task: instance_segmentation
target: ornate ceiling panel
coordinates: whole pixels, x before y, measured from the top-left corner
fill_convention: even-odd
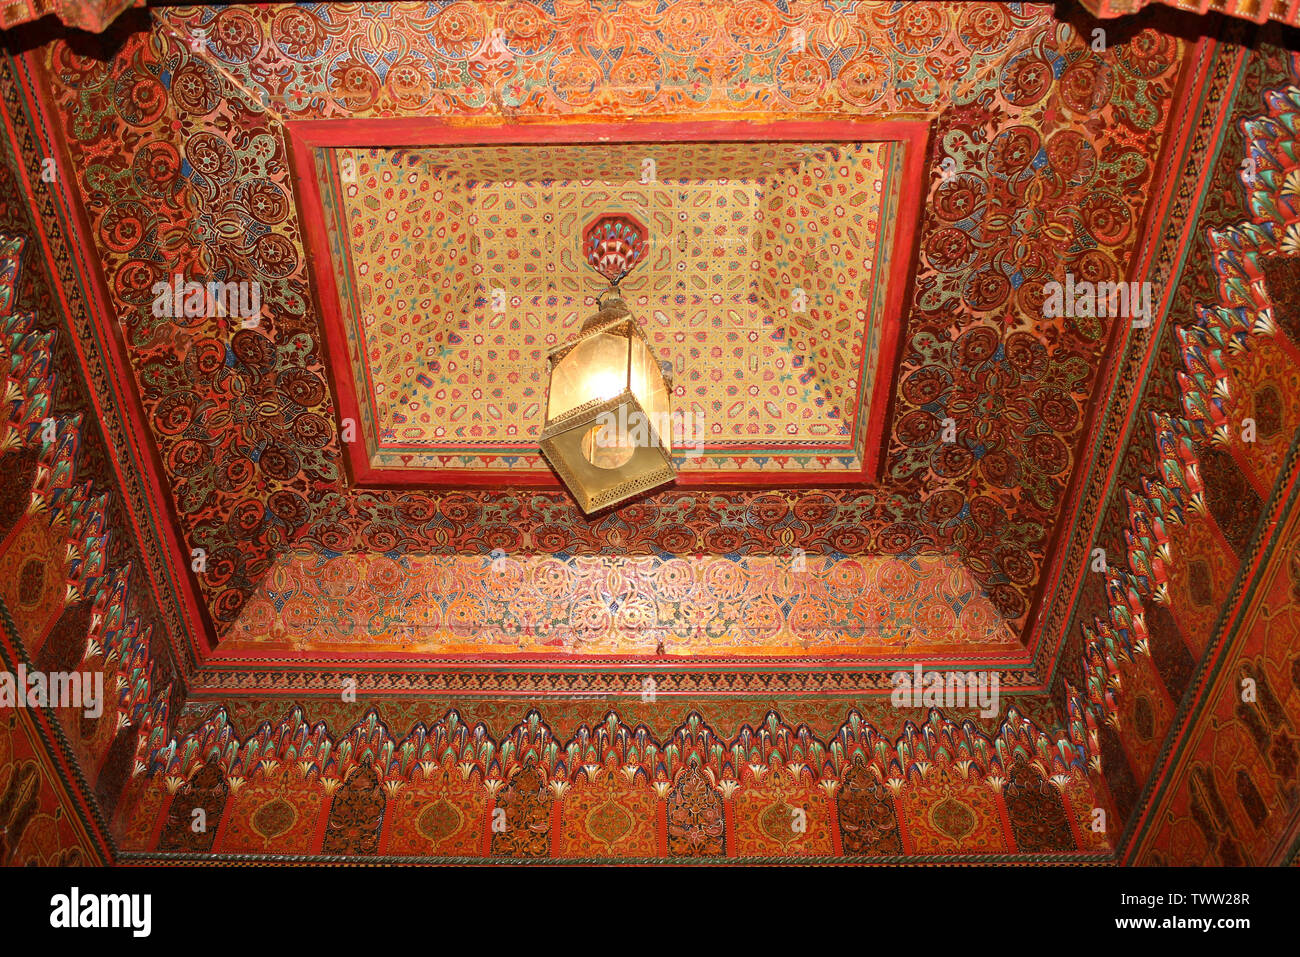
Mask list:
[[[555,654],[837,656],[882,649],[956,655],[980,644],[986,652],[1015,652],[1019,641],[960,564],[940,556],[789,559],[773,558],[588,556],[568,561],[549,556],[477,558],[468,556],[388,555],[337,556],[298,551],[284,557],[265,578],[228,635],[224,649],[236,654],[243,642],[272,643],[282,650],[317,650],[342,642],[374,651],[398,649],[446,654]]]
[[[16,860],[269,858],[596,861],[1294,862],[1296,837],[1276,809],[1294,804],[1296,669],[1297,310],[1294,56],[1224,38],[1194,44],[1125,23],[1102,49],[1083,40],[1095,23],[1057,7],[556,2],[165,9],[102,47],[73,42],[0,63],[0,147],[0,219],[31,199],[40,283],[19,275],[25,242],[0,235],[0,352],[12,400],[0,452],[15,476],[0,505],[0,659],[102,669],[111,700],[100,719],[50,707],[0,742],[21,764],[8,789],[38,787],[42,810],[85,829],[36,846],[21,821],[0,853]],[[717,447],[674,488],[590,519],[531,472],[528,404],[541,404],[541,353],[582,321],[597,280],[591,262],[621,283],[677,377],[679,406],[703,408]],[[1043,315],[1044,284],[1069,277],[1151,281],[1160,299],[1151,322]],[[182,598],[154,568],[170,519],[168,564],[188,566],[213,620],[212,648],[177,679],[161,646],[177,629],[147,598]],[[258,314],[158,309],[155,282],[257,282]],[[892,671],[1001,676],[989,705],[894,695]],[[844,461],[771,466],[777,441],[813,444],[838,427]],[[915,126],[913,139],[823,130],[791,143],[761,131],[798,123]],[[47,750],[70,803],[28,772]],[[461,490],[437,482],[468,465],[497,481]],[[104,446],[157,462],[112,472]],[[154,523],[160,478],[176,511]],[[716,135],[724,125],[752,127],[752,143]],[[59,126],[58,156],[33,143]]]
[[[226,638],[273,566],[291,549],[356,554],[487,555],[497,548],[524,564],[546,557],[709,554],[726,561],[804,552],[820,560],[922,556],[964,566],[981,595],[1022,639],[1093,392],[1096,364],[1113,326],[1104,320],[1042,317],[1041,290],[1048,278],[1119,279],[1127,270],[1182,53],[1179,39],[1146,29],[1098,51],[1048,6],[863,4],[853,8],[755,3],[732,7],[682,1],[661,7],[565,5],[554,12],[527,3],[158,9],[150,34],[135,34],[102,59],[56,42],[46,58],[53,99],[65,122],[70,174],[92,229],[187,547],[207,556],[197,580],[219,639]],[[905,329],[880,484],[871,488],[666,491],[597,519],[586,519],[562,492],[543,489],[399,492],[365,488],[347,468],[338,403],[346,388],[328,374],[326,335],[311,283],[329,272],[303,235],[313,184],[296,175],[292,128],[402,119],[466,126],[617,121],[637,114],[672,120],[892,117],[933,123],[929,160],[899,190],[928,204],[916,230]],[[226,317],[160,318],[150,311],[153,284],[178,274],[191,281],[259,281],[264,309],[259,327],[240,329]],[[838,359],[797,322],[785,339],[789,357],[811,356],[806,394],[852,406]],[[384,368],[415,418],[436,395],[402,393],[414,361]],[[759,421],[811,429],[816,397]],[[353,140],[354,158],[392,166],[391,143]],[[848,370],[872,345],[846,337],[840,354]],[[708,278],[737,274],[706,245]],[[700,304],[704,342],[717,335],[713,302]],[[696,400],[728,406],[722,386],[704,383]],[[803,265],[808,251],[789,242],[782,261]],[[436,331],[415,329],[411,341],[436,346]],[[402,161],[435,166],[417,149]],[[758,322],[738,309],[745,332]]]
[[[416,472],[451,469],[460,484],[505,472],[550,481],[537,445],[544,417],[547,351],[576,334],[606,282],[585,260],[583,235],[600,215],[623,212],[646,226],[645,253],[619,286],[676,381],[672,429],[676,466],[684,472],[776,472],[789,479],[861,476],[871,435],[868,415],[878,372],[886,322],[886,284],[901,177],[902,149],[896,142],[790,143],[743,141],[315,150],[349,365],[335,375],[353,377],[369,469],[418,483]],[[574,130],[528,130],[543,142]],[[582,135],[606,140],[610,128],[595,125]],[[740,135],[772,135],[766,125]],[[689,123],[673,131],[698,135]]]
[[[0,27],[6,28],[54,14],[66,25],[100,33],[127,8],[144,6],[145,0],[14,0],[0,8]]]

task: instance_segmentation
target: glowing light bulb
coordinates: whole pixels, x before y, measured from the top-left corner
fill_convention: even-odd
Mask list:
[[[610,399],[620,394],[623,390],[625,382],[621,370],[602,369],[589,372],[585,380],[583,392],[593,398],[604,400]]]

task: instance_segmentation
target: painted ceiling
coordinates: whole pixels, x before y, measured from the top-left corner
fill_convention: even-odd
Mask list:
[[[360,560],[304,551],[279,562],[250,600],[227,638],[227,648],[238,649],[241,642],[293,642],[297,635],[314,641],[357,643],[368,649],[480,654],[530,653],[654,655],[660,647],[675,654],[797,656],[838,656],[878,649],[905,651],[914,644],[933,654],[960,654],[974,645],[998,646],[1001,652],[1015,652],[1018,641],[960,564],[940,556],[924,556],[908,561],[889,556],[838,559],[806,558],[800,563],[773,557],[630,557],[584,556],[568,562],[553,556],[499,557],[486,574],[479,558],[463,556],[412,556],[400,559],[374,553]]]
[[[31,794],[35,817],[0,819],[0,861],[192,855],[664,860],[680,858],[1275,863],[1300,860],[1294,833],[1300,579],[1300,298],[1296,56],[1269,46],[1205,38],[1148,14],[1089,40],[1094,21],[1058,5],[557,3],[158,7],[96,43],[62,37],[1,62],[0,257],[0,357],[10,417],[1,423],[0,664],[102,668],[112,699],[101,720],[42,708],[0,727],[0,795]],[[588,226],[612,207],[647,223],[649,253],[623,285],[691,403],[729,412],[714,367],[750,388],[750,331],[769,337],[758,363],[786,361],[805,390],[773,413],[752,401],[719,422],[734,440],[751,424],[843,427],[863,472],[819,461],[777,470],[761,457],[684,475],[679,485],[589,520],[556,488],[500,455],[511,413],[536,400],[535,355],[581,320],[597,281],[576,250]],[[1043,316],[1043,284],[1070,273],[1078,280],[1144,277],[1160,291],[1154,329],[1109,319]],[[893,703],[887,675],[909,665],[1001,673],[1004,697],[998,712]],[[158,316],[149,304],[155,281],[258,280],[267,305],[252,329],[227,316]],[[805,122],[802,137],[717,135]],[[404,462],[401,441],[462,461]],[[806,324],[788,302],[795,286],[816,292]],[[792,804],[818,823],[801,834],[787,824]],[[347,441],[348,416],[368,407],[359,441]],[[222,825],[203,833],[188,826],[199,807]],[[447,482],[472,453],[477,480]],[[477,422],[491,450],[463,448]],[[855,255],[837,263],[836,228]]]
[[[1127,270],[1183,49],[1174,35],[1139,29],[1101,52],[1047,5],[714,5],[489,4],[161,8],[107,60],[59,40],[44,54],[52,108],[63,118],[67,172],[84,211],[179,530],[182,560],[205,558],[186,586],[207,621],[181,660],[204,656],[230,638],[276,646],[285,583],[316,567],[362,582],[381,565],[415,595],[432,563],[480,570],[477,624],[500,629],[490,609],[515,596],[490,570],[501,556],[527,570],[564,565],[568,592],[529,622],[588,607],[592,574],[640,584],[603,602],[608,634],[587,646],[630,651],[624,619],[678,635],[666,653],[697,654],[725,627],[740,650],[769,633],[772,647],[816,657],[817,634],[861,618],[856,654],[928,655],[963,646],[976,655],[1017,643],[1026,662],[1035,637],[1030,623],[1113,322],[1042,316],[1042,285],[1051,276],[1118,280]],[[749,450],[731,487],[691,487],[688,462],[680,485],[590,520],[554,485],[440,488],[359,480],[342,437],[341,397],[363,380],[374,420],[360,443],[427,442],[486,471],[516,464],[455,441],[516,442],[526,463],[540,349],[583,317],[591,282],[564,241],[586,222],[577,209],[549,247],[545,210],[595,200],[581,178],[645,215],[657,248],[626,288],[665,359],[682,366],[679,401],[704,408],[718,442],[829,441],[882,454],[877,475],[836,480],[837,461],[801,463],[798,483]],[[545,123],[576,128],[649,115],[675,124],[803,118],[919,122],[929,127],[921,146],[822,143],[777,149],[658,145],[660,186],[626,185],[628,148],[488,148],[465,133],[454,156],[427,144],[366,143],[365,122],[436,122],[468,130]],[[720,624],[651,605],[676,557],[694,555],[728,579],[765,582],[764,625],[726,599]],[[160,319],[149,308],[153,284],[179,273],[185,280],[259,281],[265,308],[257,328],[239,328],[227,318]],[[405,647],[464,647],[460,625],[398,621],[378,639],[359,626],[369,595],[334,628],[320,624],[292,641],[336,648],[340,632]],[[864,576],[861,596],[781,583],[779,569],[794,561]],[[810,273],[808,323],[792,315],[772,271]],[[336,362],[323,312],[344,305],[359,360]],[[879,302],[889,232],[904,278],[894,315]],[[864,610],[859,599],[899,573],[909,577],[912,599]],[[313,247],[306,236],[315,213],[333,217],[340,257]],[[506,167],[550,166],[561,155],[567,178],[505,180]],[[490,307],[494,281],[519,303],[505,327]],[[302,132],[331,145],[299,176]],[[835,257],[834,229],[856,230],[855,255]],[[895,357],[877,346],[876,328],[900,331]],[[866,203],[816,205],[843,185]],[[344,290],[332,307],[320,301],[326,275]],[[885,607],[912,630],[875,625]],[[530,623],[525,648],[551,641]],[[414,208],[423,188],[443,196]],[[918,166],[902,177],[899,150]]]
[[[324,177],[336,288],[344,291],[350,372],[361,396],[361,422],[372,467],[544,472],[537,444],[544,419],[547,351],[578,333],[606,282],[585,260],[581,234],[598,216],[629,213],[648,228],[647,254],[619,285],[658,354],[675,375],[673,441],[679,470],[813,472],[860,470],[869,433],[867,422],[885,315],[884,279],[900,177],[897,147],[892,143],[673,143],[317,150]]]

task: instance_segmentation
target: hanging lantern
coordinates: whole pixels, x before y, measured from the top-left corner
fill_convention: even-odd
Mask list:
[[[583,510],[588,514],[617,504],[675,479],[671,455],[670,404],[671,379],[665,374],[631,312],[620,298],[611,297],[602,302],[598,312],[585,323],[577,338],[554,349],[548,355],[550,378],[545,425],[540,440],[540,449]]]

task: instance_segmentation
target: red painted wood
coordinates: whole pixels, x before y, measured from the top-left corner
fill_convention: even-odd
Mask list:
[[[492,824],[495,807],[495,795],[490,795],[485,804],[484,818],[481,829],[480,857],[491,857],[492,829]]]
[[[1013,854],[1018,852],[1002,788],[994,792],[996,805],[1002,828],[1002,838],[1005,851]]]
[[[898,825],[903,853],[910,857],[916,854],[915,843],[909,827],[903,804],[897,797],[891,794],[890,798]]]
[[[564,796],[556,796],[551,803],[549,845],[550,857],[554,858],[563,857],[564,843],[562,833],[562,827],[564,800]]]
[[[1077,850],[1086,851],[1088,847],[1083,838],[1072,802],[1066,790],[1062,789],[1059,792],[1065,812]]]
[[[1132,327],[1116,322],[1110,331],[1094,381],[1097,385],[1088,401],[1084,416],[1085,424],[1071,451],[1073,467],[1062,497],[1061,516],[1048,536],[1037,592],[1027,610],[1021,636],[1032,656],[1036,656],[1043,629],[1038,628],[1048,596],[1054,594],[1064,575],[1073,577],[1069,599],[1070,607],[1076,606],[1086,580],[1087,570],[1065,568],[1070,532],[1092,473],[1079,465],[1081,456],[1087,453],[1104,421],[1111,395],[1099,386],[1116,382]],[[1151,273],[1161,237],[1156,231],[1159,221],[1158,213],[1174,200],[1181,178],[1177,162],[1188,139],[1195,133],[1191,125],[1182,127],[1179,137],[1167,132],[1152,172],[1150,195],[1135,233],[1137,237],[1125,281],[1141,281]],[[1203,37],[1184,59],[1168,116],[1173,117],[1191,109],[1211,75],[1203,65],[1211,61],[1215,41]],[[1152,363],[1157,356],[1160,326],[1154,319],[1138,382],[1146,381]],[[1107,464],[1098,464],[1098,468],[1107,469],[1107,487],[1124,461],[1120,454]],[[1078,521],[1092,520],[1094,542],[1105,512],[1100,508],[1094,516],[1079,516]],[[1141,395],[1134,389],[1125,412],[1125,422],[1131,419]],[[1156,313],[1164,311],[1175,290],[1169,288],[1160,297]],[[1223,103],[1220,116],[1226,118],[1231,103]]]
[[[308,853],[314,855],[323,854],[323,846],[328,825],[328,821],[334,800],[338,793],[337,788],[333,794],[326,796],[322,803],[317,824]],[[344,786],[344,782],[340,782],[339,789]],[[288,773],[287,768],[283,773]]]
[[[227,833],[235,804],[235,793],[231,790],[228,794],[212,845],[213,853],[221,850]]]
[[[201,656],[215,646],[215,629],[205,604],[199,599],[197,582],[189,570],[189,549],[184,540],[167,479],[133,374],[122,332],[101,262],[91,255],[87,270],[88,312],[110,349],[104,366],[119,382],[119,390],[129,399],[120,410],[144,464],[141,480],[157,513],[169,520],[157,531],[164,550],[163,558],[180,587],[175,590],[183,611],[194,625],[192,630],[205,644],[189,650],[191,656]],[[59,116],[49,99],[50,82],[41,65],[38,47],[23,54],[29,71],[43,82],[22,85],[22,93],[32,115]],[[62,203],[70,212],[72,234],[65,238],[70,248],[93,251],[96,244],[83,237],[94,236],[83,203],[65,194]],[[34,216],[33,225],[52,280],[51,286],[66,316],[72,314],[42,217]],[[69,170],[71,157],[62,123],[48,122],[46,128],[54,139],[60,165]],[[86,358],[86,345],[75,335],[69,338],[87,383],[92,382]],[[141,520],[131,499],[126,496],[124,511],[131,521],[136,539],[144,540],[139,531]],[[129,466],[118,456],[109,455],[109,460],[116,471],[119,487],[128,487],[124,476]],[[39,195],[21,163],[14,169],[28,195]],[[100,398],[93,389],[86,390],[101,420],[104,414]],[[161,581],[147,553],[141,556],[153,582]],[[12,140],[14,132],[5,111],[0,109],[6,133]],[[65,176],[58,179],[60,189],[73,178]]]
[[[827,794],[825,798],[825,807],[830,831],[833,855],[838,857],[844,855],[841,832],[839,825],[837,800],[833,795]]]
[[[656,839],[658,856],[666,860],[668,856],[667,837],[667,801],[663,798],[658,798],[656,806]]]
[[[145,850],[157,851],[161,838],[161,833],[164,827],[171,808],[175,801],[178,792],[173,792],[169,790],[166,797],[162,803],[161,808],[152,826]],[[216,849],[218,833],[214,838],[212,847]],[[229,795],[226,804],[227,809],[232,802]],[[223,808],[223,819],[226,814]],[[220,830],[220,822],[218,822],[218,830]]]
[[[723,807],[724,813],[724,844],[725,856],[729,858],[739,857],[737,843],[734,798],[725,798]]]
[[[377,850],[379,857],[387,854],[391,843],[393,830],[395,826],[395,821],[398,814],[397,808],[399,803],[400,792],[396,794],[388,794],[381,826],[380,838]]]

